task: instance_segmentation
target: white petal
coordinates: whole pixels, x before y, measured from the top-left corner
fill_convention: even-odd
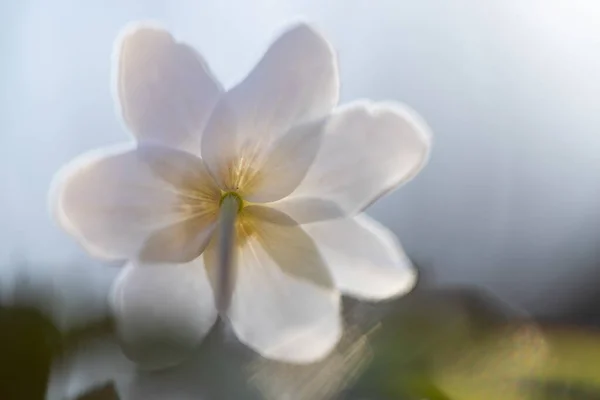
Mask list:
[[[330,269],[337,287],[344,293],[366,300],[381,300],[405,294],[413,288],[416,282],[417,274],[411,263],[398,242],[394,234],[374,220],[365,215],[360,215],[353,218],[325,221],[303,226],[307,233],[313,238]]]
[[[220,193],[205,170],[200,159],[188,153],[164,147],[152,146],[117,146],[85,154],[71,162],[56,175],[51,192],[51,207],[59,224],[82,243],[86,249],[96,256],[111,259],[134,258],[143,247],[167,245],[172,238],[166,238],[161,242],[154,239],[146,246],[146,241],[154,234],[172,225],[189,220],[198,229],[186,236],[180,235],[179,239],[188,242],[196,241],[203,233],[212,229],[216,215],[216,206]],[[165,256],[174,261],[186,261],[190,254],[169,253],[165,252]],[[203,199],[192,201],[193,213],[183,205],[190,203],[190,193]]]
[[[320,257],[314,248],[308,248],[300,241],[296,243],[290,241],[294,236],[286,235],[279,240],[269,242],[270,249],[266,249],[256,235],[251,235],[239,250],[237,257],[237,272],[232,301],[228,314],[234,330],[241,341],[265,357],[290,362],[303,363],[316,361],[326,356],[339,340],[341,333],[339,293],[329,286],[316,285],[311,277],[290,273],[290,270],[306,267]],[[279,226],[284,230],[290,226]]]
[[[258,172],[251,181],[247,183],[243,190],[243,195],[248,201],[262,203],[278,200],[292,193],[304,178],[308,170],[314,161],[319,149],[324,130],[322,121],[314,123],[303,124],[293,128],[283,137],[275,142],[270,150],[266,155],[263,163],[256,166]]]
[[[264,162],[269,152],[278,147],[289,147],[291,142],[277,142],[295,126],[322,118],[328,114],[337,103],[339,88],[336,58],[330,45],[317,33],[306,25],[299,25],[284,33],[270,48],[257,66],[246,79],[223,96],[212,115],[202,140],[202,155],[215,179],[224,187],[235,189],[237,172],[237,168],[250,169],[250,174],[254,174]],[[282,197],[280,192],[290,191],[286,188],[273,193],[265,193],[261,199],[275,200]],[[276,155],[276,164],[282,165]],[[302,140],[293,143],[302,145]]]
[[[280,209],[286,209],[285,202],[311,198],[319,198],[332,201],[339,205],[346,213],[351,215],[363,209],[385,193],[406,182],[416,175],[427,162],[431,145],[431,135],[425,122],[413,111],[399,104],[387,103],[372,103],[364,102],[341,107],[329,119],[318,155],[301,184],[290,196],[274,206]]]
[[[150,262],[187,262],[191,261],[200,255],[207,246],[212,236],[217,224],[215,218],[208,216],[208,218],[195,218],[176,223],[160,230],[154,233],[147,238],[139,255],[140,260]]]
[[[283,272],[289,275],[303,280],[307,280],[313,284],[327,288],[333,287],[333,281],[328,269],[314,241],[299,224],[287,215],[277,210],[264,206],[252,205],[246,207],[240,215],[240,228],[238,232],[238,244],[243,247],[247,241],[260,246]]]
[[[117,325],[117,329],[125,354],[134,361],[147,368],[162,368],[179,363],[198,345],[214,324],[217,315],[212,292],[201,257],[191,262],[184,264],[160,264],[144,265],[128,264],[116,280],[111,295],[111,304]]]
[[[280,201],[267,204],[270,208],[278,210],[291,217],[299,224],[303,224],[346,217],[346,213],[334,201],[324,199],[298,196],[296,197],[286,198]]]
[[[320,118],[328,114],[337,103],[339,95],[339,81],[336,56],[332,47],[317,31],[305,24],[299,24],[284,32],[270,47],[258,64],[242,82],[228,92],[228,96],[235,106],[241,126],[255,128],[255,133],[270,132],[282,133],[297,123]]]
[[[116,59],[114,75],[117,94],[123,117],[136,139],[146,141],[157,141],[162,144],[187,150],[198,154],[201,134],[213,108],[221,92],[220,86],[214,79],[202,57],[192,48],[175,40],[169,33],[159,28],[146,25],[136,25],[125,30],[121,37],[117,42],[115,51]]]

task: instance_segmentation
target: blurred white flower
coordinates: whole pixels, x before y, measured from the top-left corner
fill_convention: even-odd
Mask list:
[[[114,285],[112,303],[125,349],[159,326],[178,338],[183,347],[196,346],[214,323],[218,314],[216,305],[225,291],[229,296],[221,309],[239,340],[266,357],[295,362],[308,362],[323,358],[341,337],[340,292],[360,298],[376,300],[404,294],[414,286],[416,274],[393,234],[360,212],[380,196],[412,178],[427,161],[431,140],[427,126],[415,113],[399,104],[362,102],[337,108],[339,87],[336,57],[330,45],[313,29],[302,23],[287,30],[273,43],[254,70],[239,84],[224,92],[199,54],[160,28],[142,24],[126,30],[117,45],[114,71],[116,94],[123,119],[134,137],[134,143],[88,153],[72,162],[56,175],[51,194],[52,210],[58,222],[92,254],[101,258],[130,260]],[[131,350],[128,355],[139,362],[153,364],[147,352]],[[231,221],[230,246],[218,222]],[[224,271],[224,258],[231,255],[231,271]],[[167,356],[169,364],[180,356]]]

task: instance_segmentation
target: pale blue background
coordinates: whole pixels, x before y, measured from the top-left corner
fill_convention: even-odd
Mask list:
[[[318,26],[339,50],[343,102],[365,97],[407,102],[428,120],[436,137],[431,163],[412,183],[377,203],[369,212],[397,233],[410,256],[424,269],[424,277],[437,284],[471,284],[487,286],[503,298],[534,312],[555,313],[571,306],[600,285],[600,4],[595,0],[421,0],[176,1],[172,0],[0,0],[0,251],[1,279],[4,297],[14,275],[14,260],[26,260],[34,281],[53,282],[69,310],[84,316],[102,298],[114,272],[91,261],[78,246],[48,219],[45,196],[53,171],[82,151],[126,139],[126,134],[114,112],[109,82],[113,40],[122,26],[130,20],[156,18],[203,53],[217,76],[229,87],[246,74],[285,22],[300,16]]]

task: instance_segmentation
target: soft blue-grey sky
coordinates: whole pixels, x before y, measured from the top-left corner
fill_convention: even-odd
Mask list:
[[[369,212],[397,233],[409,254],[437,284],[483,284],[505,299],[536,312],[553,312],[569,305],[578,296],[597,289],[600,282],[600,106],[600,4],[595,0],[516,0],[494,1],[460,0],[328,0],[195,1],[191,0],[24,0],[19,2],[4,0],[0,3],[0,155],[0,265],[6,265],[0,276],[5,287],[11,274],[10,262],[15,256],[26,258],[37,279],[55,281],[66,298],[102,296],[112,274],[88,258],[77,245],[49,220],[45,197],[52,175],[60,166],[82,151],[126,139],[126,134],[115,113],[110,90],[111,45],[120,28],[130,20],[157,19],[185,41],[197,47],[227,87],[244,77],[285,22],[301,17],[319,27],[339,51],[343,102],[364,98],[404,101],[421,113],[434,130],[435,144],[430,165],[413,182],[377,203]]]

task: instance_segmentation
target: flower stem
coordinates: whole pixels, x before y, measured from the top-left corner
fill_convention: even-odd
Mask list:
[[[225,194],[221,200],[219,216],[218,257],[219,266],[218,273],[218,286],[216,298],[217,302],[216,306],[221,315],[225,315],[230,303],[233,283],[233,260],[235,240],[235,226],[236,218],[241,206],[241,199],[236,194]]]

